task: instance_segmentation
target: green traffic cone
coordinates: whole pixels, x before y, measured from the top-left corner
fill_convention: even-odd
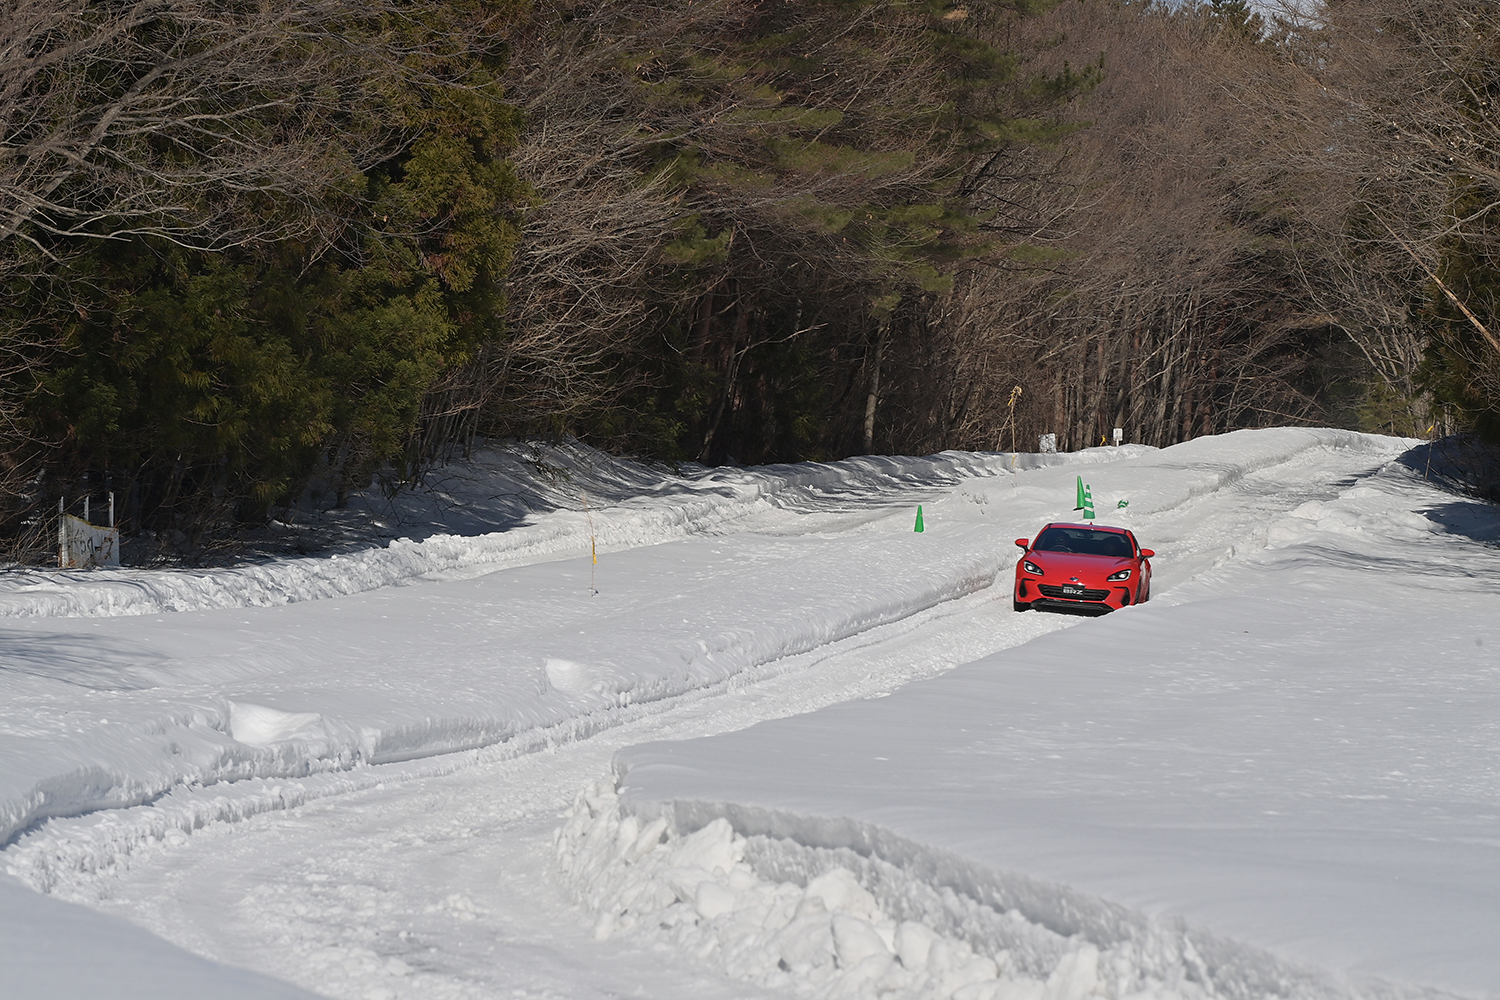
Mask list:
[[[1081,510],[1085,508],[1086,488],[1080,476],[1078,476],[1077,481],[1075,510]]]
[[[1089,487],[1085,486],[1083,492],[1083,517],[1086,521],[1095,519],[1095,512],[1091,494]]]
[[[917,511],[914,529],[915,534],[924,532],[924,524],[922,507],[920,504]]]

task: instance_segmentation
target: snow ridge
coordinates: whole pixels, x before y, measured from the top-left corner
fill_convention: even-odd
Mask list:
[[[811,1000],[877,996],[885,1000],[1085,1000],[1092,997],[1140,1000],[1356,1000],[1434,1000],[1447,994],[1370,980],[1348,981],[1317,970],[1298,968],[1258,949],[1217,937],[1178,920],[1161,922],[1103,900],[1020,874],[987,870],[956,856],[853,820],[791,815],[733,804],[695,801],[633,802],[605,780],[581,792],[554,841],[562,874],[595,916],[595,937],[626,933],[664,940],[742,980]]]

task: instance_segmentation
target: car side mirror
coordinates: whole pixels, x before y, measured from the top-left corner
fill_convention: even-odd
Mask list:
[[[1154,550],[1147,548],[1142,548],[1140,551],[1141,558],[1149,559],[1155,556]]]
[[[1019,538],[1014,541],[1016,546],[1024,550],[1029,547],[1029,539],[1023,538]]]

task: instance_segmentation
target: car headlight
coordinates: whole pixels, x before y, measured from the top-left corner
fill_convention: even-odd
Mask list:
[[[1107,581],[1113,582],[1130,580],[1132,570],[1128,568],[1107,576]]]
[[[1029,560],[1023,560],[1022,565],[1024,570],[1029,573],[1035,575],[1044,575],[1041,568]]]

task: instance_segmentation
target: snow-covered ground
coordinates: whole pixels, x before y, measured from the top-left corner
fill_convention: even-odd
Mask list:
[[[572,449],[495,456],[384,518],[412,530],[380,547],[210,571],[10,574],[0,583],[0,859],[21,885],[0,882],[1,965],[21,996],[294,996],[293,986],[337,997],[871,996],[948,998],[1490,996],[1500,987],[1500,764],[1500,533],[1494,509],[1439,490],[1397,459],[1410,441],[1291,429],[1230,434],[1166,449],[1098,449],[1066,456],[956,455],[668,475]],[[1152,604],[1098,619],[1010,611],[1011,540],[1070,512],[1079,473],[1104,512],[1158,551]],[[78,951],[136,955],[101,994],[82,983]],[[133,931],[120,916],[164,938],[111,947]]]

